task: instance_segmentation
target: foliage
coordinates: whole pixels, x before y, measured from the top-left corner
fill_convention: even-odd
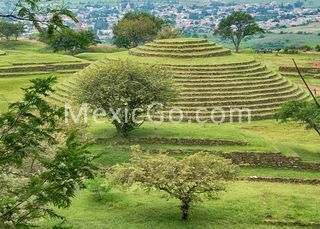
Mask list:
[[[50,77],[46,79],[38,79],[32,80],[32,85],[24,90],[24,99],[9,106],[9,112],[3,113],[0,117],[0,182],[1,188],[0,192],[1,196],[0,201],[0,228],[28,227],[33,224],[35,220],[48,215],[52,217],[60,217],[48,207],[51,205],[58,207],[70,207],[71,199],[75,194],[77,187],[83,186],[83,177],[92,177],[92,172],[94,168],[91,163],[92,158],[87,149],[88,145],[85,140],[77,129],[71,131],[61,125],[64,117],[64,113],[62,108],[52,107],[43,99],[53,92],[52,85],[57,79]]]
[[[176,94],[176,90],[174,86],[172,74],[160,67],[155,65],[145,65],[127,61],[104,61],[90,67],[81,72],[78,87],[77,99],[79,103],[87,103],[92,107],[96,109],[103,109],[106,115],[116,127],[119,135],[123,137],[127,137],[129,132],[140,126],[142,122],[137,121],[142,115],[147,113],[147,110],[153,111],[157,106],[149,107],[153,103],[162,103],[164,106],[174,98]],[[113,119],[116,112],[117,118]]]
[[[95,176],[94,179],[87,180],[85,186],[86,184],[86,188],[93,193],[98,196],[98,200],[102,200],[102,195],[111,191],[112,187],[112,186],[111,182],[107,180],[107,178],[101,175],[97,175],[99,176]]]
[[[161,31],[158,33],[157,38],[158,39],[165,39],[180,38],[181,36],[181,35],[180,31],[170,26],[167,26],[163,27]]]
[[[208,154],[196,154],[179,160],[175,158],[164,155],[158,155],[154,156],[146,155],[142,155],[140,147],[133,147],[134,156],[130,164],[126,164],[118,165],[113,167],[113,176],[116,183],[124,187],[130,187],[137,183],[143,190],[149,192],[154,189],[166,192],[172,198],[177,198],[181,202],[182,220],[188,220],[189,214],[189,209],[191,204],[204,199],[214,199],[218,197],[218,192],[226,190],[226,181],[235,179],[237,172],[237,168],[228,161]]]
[[[320,107],[316,105],[314,101],[301,101],[297,100],[299,101],[291,101],[284,104],[279,111],[275,114],[276,119],[280,120],[283,122],[287,122],[290,120],[298,122],[305,124],[308,129],[314,129],[320,136]]]
[[[243,12],[239,11],[235,11],[229,16],[221,20],[221,21],[218,26],[218,27],[215,31],[215,33],[220,35],[224,38],[226,39],[230,39],[233,43],[237,52],[239,52],[240,45],[242,41],[244,38],[255,34],[264,32],[264,30],[258,26],[254,19],[250,14]]]
[[[15,0],[14,2],[15,6],[14,10],[7,14],[0,14],[0,18],[6,18],[18,21],[27,21],[32,23],[36,29],[41,33],[45,27],[48,34],[53,34],[54,30],[58,29],[62,29],[66,28],[65,22],[69,19],[74,22],[78,22],[77,18],[72,11],[67,9],[62,5],[58,5],[55,7],[48,7],[39,0]]]
[[[49,40],[49,43],[55,52],[60,51],[68,51],[73,55],[80,51],[85,49],[92,45],[94,45],[98,43],[98,39],[93,31],[89,30],[74,31],[70,29],[66,29],[59,33],[55,33]]]
[[[10,37],[14,36],[16,40],[24,31],[24,25],[21,23],[17,23],[17,24],[1,21],[0,22],[0,36],[3,36],[7,39],[5,40],[10,40]]]
[[[131,12],[124,15],[124,16],[113,29],[114,36],[113,39],[114,43],[117,47],[124,48],[132,48],[144,43],[152,40],[156,38],[157,34],[167,22],[160,18],[145,12]]]

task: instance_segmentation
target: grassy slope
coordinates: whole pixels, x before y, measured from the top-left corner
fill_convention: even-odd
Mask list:
[[[61,210],[60,213],[67,217],[68,223],[78,228],[149,228],[153,227],[162,228],[208,228],[212,227],[219,228],[231,227],[242,228],[270,228],[262,223],[268,214],[275,219],[290,219],[306,221],[316,221],[320,218],[319,205],[319,187],[283,184],[237,182],[230,185],[230,192],[223,194],[221,200],[205,202],[192,210],[192,219],[187,226],[179,220],[178,202],[173,200],[167,202],[160,198],[161,194],[157,192],[151,194],[147,197],[141,192],[132,191],[125,193],[115,189],[102,203],[96,203],[92,195],[85,191],[81,191],[69,209]],[[291,124],[280,125],[273,121],[263,121],[250,124],[197,125],[187,126],[183,124],[176,125],[164,124],[160,126],[147,123],[133,134],[137,136],[190,137],[203,138],[215,138],[241,140],[248,140],[252,145],[245,149],[267,150],[271,151],[280,150],[288,155],[299,154],[305,160],[320,160],[319,143],[317,136],[311,131],[307,131],[297,125]],[[9,55],[7,59],[0,59],[0,63],[7,64],[13,61],[25,62],[36,61],[61,61],[75,58],[58,54],[53,55],[47,51],[45,46],[39,45],[21,44],[20,48],[1,45],[0,49],[9,50]],[[109,166],[129,160],[131,156],[128,146],[111,143],[96,145],[91,149],[102,154],[97,163],[103,166]],[[247,176],[257,175],[262,176],[294,177],[309,178],[320,178],[319,172],[270,169],[262,169],[244,168],[240,174]],[[29,77],[0,78],[0,94],[6,95],[6,100],[12,101],[20,98],[21,94],[19,88],[27,86],[29,80],[37,77]],[[114,137],[115,131],[111,125],[103,124],[90,125],[90,132],[95,136]],[[252,58],[250,54],[234,55],[226,61],[232,62]],[[238,147],[222,147],[223,150],[230,151],[242,149]],[[50,227],[53,221],[46,221],[42,223],[42,227]],[[113,54],[114,56],[123,55],[125,53]],[[167,148],[173,148],[168,145],[160,147]],[[219,147],[213,147],[212,150],[219,150]],[[189,63],[200,63],[194,60]],[[3,108],[4,100],[0,99]],[[101,56],[101,54],[95,54],[91,56]],[[274,61],[270,58],[270,65]],[[69,76],[61,76],[61,79]]]
[[[159,125],[149,123],[145,123],[141,128],[134,131],[132,136],[147,137],[155,136],[166,137],[199,138],[210,139],[229,139],[234,140],[247,141],[250,145],[238,147],[228,146],[184,146],[162,145],[142,145],[150,148],[171,149],[203,149],[215,151],[224,151],[228,152],[237,151],[250,151],[273,152],[281,152],[288,156],[299,155],[304,161],[320,161],[320,145],[319,138],[315,132],[311,130],[305,130],[302,126],[293,123],[285,124],[280,124],[272,120],[267,121],[259,121],[250,123],[238,123],[230,124],[228,123],[219,125],[211,124],[173,124],[167,123]],[[114,127],[109,124],[93,124],[90,128],[90,132],[96,137],[112,137],[116,135]],[[118,151],[128,151],[129,147],[121,146],[120,148],[112,142],[105,147],[101,148],[109,152],[116,149]],[[101,160],[105,161],[104,155]]]
[[[114,190],[98,203],[93,195],[85,191],[83,192],[75,199],[70,209],[58,211],[66,216],[69,224],[77,228],[278,228],[268,226],[262,223],[265,219],[270,218],[277,220],[298,220],[306,222],[314,221],[318,221],[320,217],[320,211],[319,207],[320,202],[319,191],[319,187],[286,184],[252,183],[244,182],[237,182],[229,185],[229,192],[221,194],[221,199],[214,201],[206,201],[192,208],[190,221],[187,224],[180,221],[179,202],[175,200],[166,201],[166,199],[161,198],[162,193],[154,192],[146,196],[143,192],[132,190],[126,193],[116,190]],[[52,221],[46,221],[41,224],[47,227],[53,223]]]
[[[290,34],[268,33],[264,33],[265,38],[260,38],[260,34],[253,37],[251,37],[247,40],[243,41],[241,45],[242,48],[274,48],[275,43],[276,45],[280,47],[288,47],[293,45],[298,47],[302,46],[307,45],[314,47],[320,43],[320,36],[316,34]],[[217,42],[222,44],[226,47],[231,49],[234,50],[234,46],[230,42],[229,40],[223,40],[220,38],[216,36],[208,35],[209,39]]]
[[[18,41],[0,42],[0,49],[1,49],[7,52],[7,56],[0,56],[0,67],[10,66],[13,63],[46,62],[51,62],[78,61],[82,61],[81,59],[66,55],[59,54],[51,52],[45,44],[38,42],[24,40],[22,41]],[[7,107],[9,103],[16,101],[21,98],[23,92],[22,92],[21,88],[28,86],[30,84],[29,80],[41,77],[47,77],[50,75],[38,75],[36,76],[12,77],[6,77],[0,78],[0,112],[3,112]],[[57,75],[60,81],[61,80],[70,75]]]
[[[272,30],[272,32],[276,33],[280,33],[281,31],[289,33],[296,33],[300,31],[305,32],[312,33],[318,35],[320,31],[320,23],[318,22],[314,22],[316,23],[311,23],[307,25],[292,27],[287,28],[277,29]]]

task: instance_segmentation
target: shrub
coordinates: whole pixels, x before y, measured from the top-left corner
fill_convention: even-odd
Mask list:
[[[98,198],[98,200],[102,200],[102,195],[111,191],[112,187],[112,184],[106,177],[99,175],[92,179],[86,181],[86,186],[88,190],[95,194]]]
[[[180,38],[181,36],[181,35],[180,31],[172,27],[168,26],[164,27],[159,33],[158,32],[157,39],[165,39]]]
[[[214,199],[218,197],[218,192],[226,190],[226,181],[235,179],[237,172],[237,168],[228,161],[209,154],[197,154],[184,158],[180,160],[166,155],[161,155],[151,156],[146,154],[142,154],[139,146],[133,146],[134,156],[130,164],[126,164],[118,165],[112,168],[112,174],[116,184],[126,188],[130,187],[137,183],[143,190],[148,192],[152,190],[164,191],[170,197],[180,200],[181,204],[182,220],[188,220],[190,206],[198,201],[205,199]]]

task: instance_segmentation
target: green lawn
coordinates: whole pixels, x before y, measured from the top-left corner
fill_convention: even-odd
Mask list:
[[[66,217],[67,221],[67,225],[71,225],[76,228],[191,228],[278,228],[269,226],[264,223],[265,219],[296,221],[308,222],[319,221],[320,217],[320,204],[319,187],[302,185],[238,182],[230,184],[229,189],[227,193],[221,193],[219,200],[211,201],[206,201],[195,206],[191,210],[191,217],[189,222],[185,223],[180,220],[179,202],[175,200],[168,200],[161,198],[162,194],[158,192],[152,192],[147,195],[140,191],[132,190],[128,192],[123,192],[116,189],[105,195],[104,199],[100,202],[90,193],[86,191],[80,192],[74,200],[72,206],[65,210],[59,210],[58,212]],[[51,227],[56,221],[46,220],[40,224],[44,227]]]
[[[59,82],[71,76],[68,74],[56,74],[52,73],[54,74],[46,75],[29,76],[17,77],[10,77],[0,78],[0,113],[5,111],[10,103],[16,102],[17,101],[22,98],[23,92],[21,89],[22,88],[28,87],[30,84],[30,80],[43,77],[56,76]]]
[[[146,147],[165,149],[201,149],[230,152],[237,151],[250,151],[273,152],[280,152],[288,156],[299,155],[304,161],[320,161],[320,145],[319,136],[312,130],[306,130],[304,127],[294,123],[285,124],[281,124],[273,120],[267,121],[257,121],[250,123],[227,123],[218,125],[214,124],[190,124],[186,123],[176,124],[166,123],[159,125],[158,124],[146,123],[139,129],[135,130],[132,134],[139,137],[172,137],[189,138],[212,139],[220,139],[246,141],[250,144],[247,146],[186,146],[164,145],[142,145]],[[92,124],[89,129],[93,136],[98,137],[112,137],[116,135],[115,128],[109,124]],[[107,147],[114,148],[113,143]],[[127,151],[130,148],[126,147]]]
[[[79,191],[70,208],[57,211],[67,218],[67,224],[77,228],[245,228],[279,228],[264,224],[265,219],[311,222],[320,220],[320,188],[316,186],[285,184],[246,182],[230,183],[229,192],[221,194],[221,198],[216,201],[207,201],[196,206],[192,210],[191,220],[187,224],[180,221],[179,203],[175,200],[166,201],[159,192],[153,192],[148,195],[134,189],[124,192],[117,189],[106,195],[103,201],[97,202],[94,196],[86,190]],[[274,120],[238,124],[173,124],[165,123],[161,125],[146,123],[139,129],[135,130],[132,135],[138,137],[164,137],[214,139],[247,141],[249,146],[187,146],[147,144],[141,145],[148,148],[167,149],[192,149],[222,151],[228,152],[237,151],[250,151],[273,152],[281,151],[285,155],[298,155],[305,161],[320,162],[320,144],[319,137],[313,130],[305,130],[303,126],[294,123],[280,124]],[[182,61],[165,58],[140,58],[129,56],[124,52],[110,54],[100,53],[84,53],[74,57],[61,54],[52,54],[45,45],[38,43],[25,42],[0,44],[0,49],[8,52],[9,56],[0,56],[0,65],[5,66],[17,62],[35,62],[81,60],[80,58],[88,60],[97,60],[105,57],[138,60],[150,63],[157,63],[178,64]],[[259,55],[246,52],[221,58],[219,57],[209,58],[204,62],[199,59],[182,60],[188,64],[216,64],[249,61],[255,58],[276,71],[281,65],[290,66],[292,55]],[[92,145],[91,150],[97,155],[102,155],[96,160],[96,164],[102,167],[109,167],[116,164],[129,161],[131,157],[130,144],[119,144],[113,139],[106,143]],[[34,76],[12,77],[0,78],[0,113],[5,110],[8,102],[13,102],[21,98],[22,92],[19,88],[29,86],[29,79],[46,76]],[[241,168],[241,176],[253,176],[320,179],[320,172],[289,169],[259,168],[246,168]],[[87,130],[92,137],[102,137],[111,138],[116,135],[115,128],[110,124],[95,124],[91,122]],[[319,61],[319,55],[304,55],[294,55],[300,66],[308,66],[312,63]],[[42,228],[51,228],[56,221],[50,220],[45,220],[39,223]],[[59,80],[63,80],[71,75],[59,75]]]

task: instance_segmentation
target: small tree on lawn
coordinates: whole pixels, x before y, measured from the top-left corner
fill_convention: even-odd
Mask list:
[[[221,20],[219,24],[217,29],[215,30],[215,34],[221,35],[222,37],[226,39],[230,39],[233,43],[235,47],[236,52],[239,52],[240,45],[242,41],[245,37],[254,35],[258,33],[262,33],[265,31],[261,28],[260,28],[251,15],[247,13],[239,11],[235,11],[229,16]]]
[[[152,110],[150,106],[154,102],[163,104],[164,106],[176,96],[176,90],[174,86],[172,74],[164,70],[158,66],[145,65],[127,61],[104,61],[91,66],[80,73],[80,77],[77,96],[79,102],[89,104],[92,108],[104,109],[106,115],[116,127],[119,136],[127,137],[129,132],[140,126],[143,123],[138,120],[141,115],[146,114],[148,109],[151,111],[158,106],[154,106]],[[117,114],[115,119],[114,113]]]
[[[158,155],[154,156],[143,154],[138,146],[133,147],[134,152],[134,156],[131,163],[114,166],[112,170],[115,183],[123,187],[128,188],[136,184],[148,192],[152,190],[157,190],[166,192],[172,198],[178,199],[181,203],[182,220],[188,220],[189,216],[189,211],[191,204],[195,203],[204,199],[214,199],[218,197],[218,193],[226,190],[226,181],[235,179],[237,172],[237,167],[233,165],[229,161],[207,154],[197,154],[184,158],[180,160],[166,155]]]

